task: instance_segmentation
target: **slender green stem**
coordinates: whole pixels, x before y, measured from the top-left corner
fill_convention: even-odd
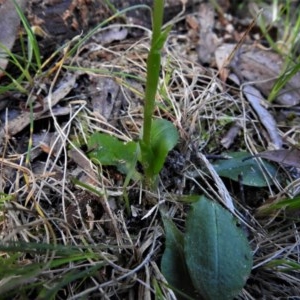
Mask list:
[[[160,37],[163,19],[164,7],[164,0],[154,0],[153,17],[152,24],[153,22],[153,31],[151,47],[153,47],[156,42],[159,38]]]
[[[144,145],[148,148],[150,145],[150,138],[152,123],[152,117],[154,109],[156,92],[159,79],[160,63],[160,53],[157,53],[150,50],[147,62],[147,68],[148,70],[146,83],[145,100],[144,114],[143,135],[143,139]],[[148,71],[151,70],[151,73]]]
[[[156,92],[159,80],[160,64],[161,56],[160,51],[161,49],[157,45],[161,36],[161,29],[163,20],[164,0],[154,0],[153,21],[153,31],[150,51],[148,56],[147,63],[147,75],[145,95],[144,119],[143,128],[143,142],[145,147],[149,149],[151,140],[150,142],[152,121],[152,117],[154,109]]]

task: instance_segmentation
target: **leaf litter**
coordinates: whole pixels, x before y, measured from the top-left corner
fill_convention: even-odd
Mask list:
[[[173,30],[185,29],[186,35],[172,32],[165,48],[162,64],[160,92],[157,97],[156,116],[171,119],[180,131],[180,142],[176,150],[180,155],[172,154],[174,168],[163,169],[162,175],[169,180],[161,180],[158,193],[148,193],[142,190],[138,180],[131,181],[125,190],[132,209],[132,215],[126,215],[124,200],[124,176],[113,166],[100,166],[87,159],[87,146],[90,135],[96,132],[107,133],[123,141],[129,142],[138,138],[142,122],[143,88],[145,73],[145,61],[149,44],[147,28],[140,28],[145,34],[143,39],[120,38],[120,29],[114,39],[114,26],[107,28],[108,44],[95,46],[95,40],[87,41],[72,59],[66,61],[52,93],[45,95],[43,111],[34,113],[35,141],[39,132],[38,121],[42,116],[50,137],[55,131],[57,141],[47,143],[48,150],[33,158],[30,165],[25,165],[26,150],[20,152],[16,150],[20,135],[27,134],[30,121],[30,112],[24,111],[16,118],[8,119],[0,126],[3,145],[1,162],[1,182],[4,193],[13,196],[7,201],[1,202],[3,209],[1,213],[5,222],[1,223],[1,236],[3,243],[22,241],[53,244],[57,243],[67,248],[71,245],[81,249],[87,249],[98,257],[79,261],[74,265],[79,272],[100,262],[99,272],[92,278],[88,276],[83,282],[72,281],[72,299],[89,296],[108,297],[132,295],[144,299],[154,294],[154,280],[166,299],[172,299],[172,293],[166,285],[160,270],[159,260],[163,249],[163,233],[158,211],[159,207],[164,207],[168,213],[179,225],[185,223],[187,205],[180,195],[203,194],[222,203],[230,210],[235,212],[241,223],[245,225],[254,255],[254,271],[238,299],[257,299],[262,295],[284,297],[299,295],[299,272],[296,268],[280,272],[285,263],[279,264],[282,260],[297,262],[298,224],[296,219],[286,219],[284,214],[256,216],[255,212],[263,204],[277,197],[285,197],[286,190],[275,179],[282,174],[279,166],[273,174],[274,183],[264,188],[247,187],[222,180],[212,167],[215,161],[207,158],[211,154],[220,155],[224,149],[220,144],[227,136],[228,142],[222,144],[229,150],[239,151],[245,150],[252,154],[283,164],[296,164],[298,154],[281,149],[281,145],[297,144],[297,127],[269,126],[264,120],[240,94],[240,88],[220,80],[216,75],[213,56],[205,58],[206,68],[198,63],[195,39],[200,39],[201,48],[211,32],[192,32],[202,27],[187,25],[179,18]],[[255,47],[241,51],[245,58],[238,57],[242,66],[243,82],[255,82],[255,86],[267,97],[270,90],[270,84],[260,85],[259,81],[279,76],[277,70],[268,73],[248,67]],[[43,285],[60,285],[52,280],[57,275],[54,269],[49,268],[46,273],[37,273],[35,280]],[[222,47],[226,36],[222,39],[219,20],[215,20],[211,25]],[[66,117],[55,115],[54,110],[58,103],[64,107],[71,107]],[[56,255],[41,251],[38,259],[49,262]],[[260,100],[258,105],[270,113],[273,103],[266,106]],[[286,182],[297,187],[298,181],[287,175]],[[280,104],[291,106],[296,103],[286,99],[280,99]],[[29,292],[36,288],[24,277]],[[246,200],[246,205],[240,201],[240,194],[244,191]],[[273,143],[281,152],[270,152]],[[17,263],[25,262],[28,256],[22,255]],[[0,249],[8,256],[8,250],[4,246]],[[64,266],[64,271],[69,275],[70,268]],[[270,54],[254,54],[261,58]],[[270,263],[278,261],[278,265],[271,267]],[[248,74],[257,71],[254,78]],[[235,128],[233,133],[229,134],[231,128]],[[298,96],[292,96],[294,102]]]

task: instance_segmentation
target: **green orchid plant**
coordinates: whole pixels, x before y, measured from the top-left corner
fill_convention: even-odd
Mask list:
[[[147,72],[144,109],[144,118],[143,127],[140,140],[137,142],[133,142],[126,143],[106,134],[96,133],[91,136],[89,142],[89,147],[94,150],[90,152],[89,157],[97,160],[103,165],[115,165],[119,171],[127,175],[128,178],[143,178],[146,185],[152,188],[156,186],[157,177],[163,166],[169,151],[177,144],[178,138],[178,133],[175,127],[170,121],[163,119],[154,119],[155,102],[159,81],[159,76],[161,65],[161,52],[172,26],[162,29],[162,25],[164,6],[164,1],[154,0],[153,17],[153,31],[150,50],[148,55],[147,64]],[[135,166],[138,161],[143,165],[144,176],[139,176],[135,170]]]

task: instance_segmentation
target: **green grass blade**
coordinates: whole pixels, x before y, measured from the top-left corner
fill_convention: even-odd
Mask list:
[[[37,40],[35,36],[35,35],[31,29],[31,27],[24,14],[22,10],[15,0],[13,0],[15,6],[18,14],[20,18],[28,37],[29,42],[28,43],[28,60],[31,64],[32,60],[32,56],[34,53],[36,63],[37,63],[39,70],[41,67],[41,59],[39,47]]]

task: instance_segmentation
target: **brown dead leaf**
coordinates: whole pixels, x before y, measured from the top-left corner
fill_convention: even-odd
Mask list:
[[[276,80],[280,75],[283,70],[284,62],[281,56],[270,50],[264,50],[254,46],[242,45],[236,53],[229,66],[232,70],[235,73],[239,76],[246,82],[251,82],[267,97],[272,89]],[[300,72],[298,72],[282,89],[280,93],[277,97],[276,102],[286,106],[293,106],[300,103],[300,91],[299,87],[300,77]],[[224,44],[215,51],[217,65],[220,71],[226,60],[231,54],[236,45],[233,44]]]
[[[275,149],[280,149],[282,146],[282,139],[278,131],[276,122],[274,118],[266,108],[262,105],[263,99],[262,95],[260,93],[257,89],[250,85],[243,85],[242,89],[245,96],[258,116],[261,122],[264,126],[268,133],[273,147],[275,147]]]
[[[221,140],[220,142],[223,147],[227,149],[232,145],[235,139],[238,135],[242,128],[242,126],[241,122],[237,121],[232,125],[225,135]]]
[[[96,175],[93,169],[91,161],[88,158],[82,151],[82,150],[75,148],[72,149],[68,151],[68,156],[83,170],[90,175]]]
[[[213,31],[215,21],[214,16],[215,18],[215,11],[212,5],[207,3],[200,4],[198,15],[200,32],[199,30],[199,43],[197,49],[199,59],[203,63],[212,63],[214,56],[215,51],[221,42]]]
[[[188,27],[194,30],[199,30],[199,24],[197,20],[194,16],[191,15],[187,15],[186,20],[186,24],[187,22]]]
[[[109,28],[93,35],[91,38],[91,40],[102,45],[106,45],[110,44],[114,41],[120,41],[124,40],[127,36],[128,34],[128,30],[119,26],[120,27],[115,27]]]
[[[67,74],[61,81],[53,92],[53,93],[49,95],[43,99],[43,110],[33,113],[33,119],[36,120],[42,118],[43,114],[48,113],[49,109],[49,103],[54,106],[69,93],[74,86],[76,81],[77,75],[73,74]],[[16,118],[8,120],[7,123],[0,127],[0,141],[7,136],[12,136],[16,134],[29,125],[30,121],[31,115],[30,111],[25,111],[16,117]]]
[[[0,29],[1,27],[0,34],[0,42],[3,46],[9,50],[11,50],[15,40],[20,23],[20,19],[17,12],[13,0],[7,0],[5,1],[1,1],[0,10]],[[6,51],[0,46],[0,78],[4,74],[3,69],[4,71],[6,67],[8,62],[7,55]],[[22,11],[26,6],[27,0],[16,0],[16,3],[21,7]]]
[[[261,152],[261,153],[254,155],[254,157],[259,157],[276,162],[284,165],[293,167],[300,168],[300,150],[296,148],[292,148],[294,149],[284,149],[268,151]]]
[[[102,116],[107,120],[110,118],[117,99],[120,98],[121,94],[120,86],[116,82],[114,79],[107,77],[103,77],[92,75],[90,75],[90,84],[88,88],[89,93],[92,97],[93,111],[98,114]]]

